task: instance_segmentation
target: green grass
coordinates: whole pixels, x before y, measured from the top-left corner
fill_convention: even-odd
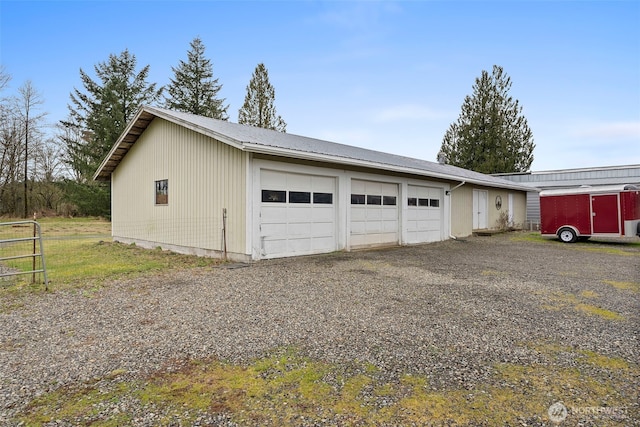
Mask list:
[[[624,241],[617,241],[613,242],[592,240],[568,244],[562,242],[556,238],[543,236],[538,232],[522,232],[514,234],[509,238],[513,241],[523,241],[542,244],[549,244],[562,246],[566,248],[584,251],[629,256],[640,256],[639,248],[640,250],[640,241],[631,238]]]
[[[68,288],[93,288],[101,285],[107,280],[154,271],[205,266],[220,262],[214,259],[178,254],[158,249],[150,250],[130,245],[111,242],[110,231],[110,223],[104,220],[91,218],[54,218],[50,219],[44,218],[40,223],[50,289],[56,290]],[[31,275],[21,275],[0,283],[0,296],[10,294],[18,294],[22,292],[39,292],[45,288],[41,285],[43,277],[39,274],[39,284],[31,284]],[[0,237],[30,236],[31,228],[0,227]],[[25,260],[6,261],[7,266],[29,271],[32,262],[30,258]],[[30,254],[30,242],[26,245],[12,250]]]
[[[395,380],[371,365],[360,362],[332,364],[304,357],[294,348],[279,349],[267,356],[243,365],[230,364],[219,360],[199,360],[186,362],[170,373],[159,373],[140,380],[119,380],[120,371],[108,381],[101,380],[77,387],[64,387],[34,399],[17,419],[30,426],[41,426],[53,420],[85,420],[81,425],[115,425],[126,422],[128,415],[107,410],[123,400],[134,401],[162,415],[160,425],[187,425],[203,414],[225,414],[240,425],[298,425],[303,418],[310,424],[331,420],[342,425],[482,425],[492,426],[518,425],[523,418],[547,421],[547,409],[553,402],[562,401],[569,407],[630,407],[635,397],[618,392],[628,377],[640,374],[638,366],[620,358],[613,358],[588,350],[579,350],[557,344],[542,343],[523,346],[540,354],[546,363],[523,365],[511,363],[497,363],[493,365],[493,377],[466,390],[453,385],[446,390],[432,388],[426,376],[399,372]],[[624,421],[602,418],[597,423],[604,426],[623,425]],[[566,366],[558,361],[571,355],[573,362]]]
[[[570,309],[594,316],[600,317],[607,320],[618,321],[623,321],[627,318],[618,313],[587,302],[585,301],[597,299],[599,295],[593,291],[585,290],[579,295],[560,291],[544,294],[544,302],[542,306],[543,309],[555,311]]]

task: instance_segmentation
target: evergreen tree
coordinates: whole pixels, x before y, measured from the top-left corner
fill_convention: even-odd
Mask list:
[[[260,63],[257,66],[247,87],[247,92],[243,105],[239,111],[238,123],[280,131],[286,133],[286,124],[282,118],[276,114],[276,109],[274,105],[275,97],[275,92],[274,87],[269,83],[268,72],[264,64]]]
[[[71,103],[68,107],[70,113],[68,120],[61,122],[64,127],[74,131],[69,133],[80,137],[66,140],[70,163],[74,167],[82,168],[80,175],[84,180],[90,180],[100,164],[141,105],[156,103],[163,89],[157,89],[155,83],[148,84],[149,64],[136,73],[137,59],[125,49],[119,56],[111,54],[106,62],[99,63],[94,68],[98,81],[94,80],[80,68],[80,75],[85,91],[75,89],[70,95]],[[80,163],[74,162],[73,159],[81,159]]]
[[[136,56],[125,50],[118,56],[111,54],[107,60],[94,66],[97,82],[80,68],[80,75],[84,91],[75,88],[70,95],[71,102],[68,106],[69,112],[68,119],[61,121],[61,131],[58,137],[62,141],[66,151],[65,161],[73,171],[76,181],[67,183],[71,201],[78,206],[91,206],[92,214],[109,215],[109,196],[108,185],[93,183],[92,177],[128,123],[142,104],[154,104],[161,96],[162,88],[156,88],[156,83],[148,84],[149,64],[136,72]],[[83,199],[90,195],[95,195],[96,200],[90,201]],[[93,187],[88,191],[80,186],[88,186]]]
[[[227,110],[229,105],[223,106],[225,99],[218,99],[217,95],[222,86],[217,79],[213,79],[213,68],[210,60],[205,57],[205,47],[200,38],[195,38],[190,44],[191,49],[187,52],[187,62],[181,60],[177,68],[172,67],[174,76],[167,88],[168,95],[165,99],[165,107],[171,109],[222,120],[228,120]]]
[[[441,151],[446,157],[449,164],[484,173],[504,173],[523,172],[529,170],[533,159],[533,151],[535,147],[533,136],[518,100],[514,100],[509,94],[512,82],[501,67],[494,65],[491,75],[483,70],[480,77],[476,79],[472,96],[466,96],[457,122],[451,124],[444,136]]]

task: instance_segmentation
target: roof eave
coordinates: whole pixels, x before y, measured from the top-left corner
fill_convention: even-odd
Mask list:
[[[463,181],[467,183],[497,188],[506,188],[521,191],[540,191],[533,187],[518,185],[511,185],[508,181],[504,183],[497,183],[470,178],[463,177],[451,174],[446,174],[418,169],[356,159],[318,153],[304,152],[279,147],[267,146],[260,144],[245,142],[243,144],[246,151],[258,154],[273,155],[299,159],[341,164],[352,166],[358,166],[376,169],[429,177],[459,182]]]

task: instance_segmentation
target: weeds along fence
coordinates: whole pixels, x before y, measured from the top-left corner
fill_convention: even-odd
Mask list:
[[[110,239],[110,234],[104,225],[86,224],[80,227],[75,224],[65,227],[58,224],[52,227],[43,227],[38,221],[0,221],[0,286],[21,283],[42,284],[47,290],[52,273],[63,271],[68,264],[82,262],[82,249],[83,245]]]

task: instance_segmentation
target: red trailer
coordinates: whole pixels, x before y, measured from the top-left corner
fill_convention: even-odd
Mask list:
[[[563,242],[572,243],[579,239],[585,240],[592,236],[614,237],[629,236],[640,236],[640,187],[633,185],[612,185],[606,186],[582,187],[578,188],[546,190],[540,192],[541,235],[546,236],[556,236]]]

